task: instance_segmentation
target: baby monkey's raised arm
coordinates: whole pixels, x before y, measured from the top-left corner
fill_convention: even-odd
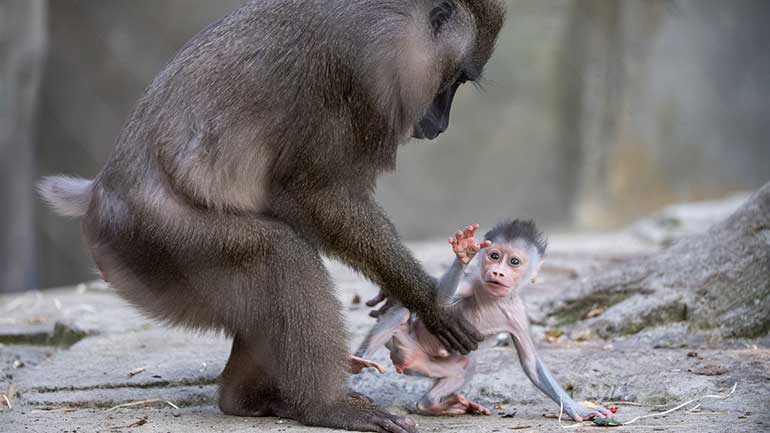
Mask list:
[[[610,417],[612,413],[604,408],[588,409],[578,404],[559,386],[538,355],[530,335],[525,306],[520,296],[520,288],[528,282],[534,282],[542,264],[546,248],[545,238],[532,221],[514,220],[500,224],[486,234],[483,242],[477,244],[474,237],[479,225],[468,226],[449,240],[456,257],[453,263],[441,279],[437,289],[437,302],[451,305],[461,310],[463,316],[479,329],[488,340],[501,333],[508,333],[512,336],[522,368],[533,384],[558,404],[563,404],[565,413],[576,421],[600,417]],[[365,360],[384,345],[388,347],[394,365],[399,373],[436,378],[433,388],[416,404],[416,412],[433,415],[451,415],[467,413],[492,414],[488,409],[467,399],[459,391],[474,375],[475,355],[449,354],[425,328],[419,320],[401,305],[394,303],[378,315],[378,321],[355,354]]]

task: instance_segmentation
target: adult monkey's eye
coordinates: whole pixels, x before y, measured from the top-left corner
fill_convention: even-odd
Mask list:
[[[510,259],[510,264],[514,266],[518,266],[521,263],[519,259],[515,257],[514,257]]]
[[[434,35],[438,34],[442,27],[449,19],[455,10],[456,6],[454,1],[446,0],[441,2],[435,7],[433,9],[430,14],[430,23],[434,33]]]
[[[500,257],[499,253],[495,252],[493,252],[489,254],[490,259],[496,261],[500,259]]]

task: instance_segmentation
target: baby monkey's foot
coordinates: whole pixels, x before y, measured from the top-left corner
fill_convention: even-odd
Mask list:
[[[379,373],[383,374],[386,372],[386,368],[380,364],[376,362],[355,356],[351,356],[350,363],[350,369],[353,374],[358,374],[366,368],[375,368]]]
[[[416,412],[423,415],[430,415],[434,416],[445,415],[458,415],[471,414],[492,415],[491,411],[482,405],[478,403],[470,401],[461,394],[455,394],[446,398],[439,402],[427,402],[424,400],[417,403],[416,408]]]

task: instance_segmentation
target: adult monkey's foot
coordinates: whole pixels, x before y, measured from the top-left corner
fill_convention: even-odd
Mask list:
[[[349,398],[334,405],[316,410],[309,414],[304,414],[298,417],[288,416],[288,418],[293,418],[306,425],[342,429],[356,431],[368,431],[382,433],[418,433],[416,424],[412,419],[391,414],[378,408],[367,398],[352,392]]]
[[[462,415],[469,414],[492,415],[492,412],[481,404],[471,401],[461,394],[456,394],[446,398],[439,402],[431,402],[423,400],[417,403],[415,407],[415,412],[424,415],[434,416],[449,415]]]

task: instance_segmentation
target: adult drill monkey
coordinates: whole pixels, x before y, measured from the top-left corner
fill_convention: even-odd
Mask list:
[[[415,432],[414,422],[377,409],[369,400],[345,389],[350,352],[339,303],[319,253],[334,256],[353,266],[418,315],[446,347],[464,353],[476,348],[482,336],[461,316],[434,303],[435,282],[400,243],[394,228],[372,197],[377,177],[395,166],[397,147],[412,136],[433,139],[447,128],[452,100],[460,84],[478,79],[491,53],[504,16],[503,0],[253,0],[198,34],[178,52],[141,97],[102,171],[92,180],[57,177],[44,179],[40,187],[43,196],[62,214],[83,217],[82,228],[90,251],[103,275],[123,296],[152,317],[191,328],[225,330],[235,341],[221,379],[219,407],[228,414],[255,416],[280,415],[311,425],[367,431]]]

